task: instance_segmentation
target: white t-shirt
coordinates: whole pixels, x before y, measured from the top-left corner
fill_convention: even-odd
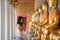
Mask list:
[[[21,26],[18,24],[17,23],[16,35],[16,36],[23,37],[23,31],[19,31],[18,28],[19,27]]]

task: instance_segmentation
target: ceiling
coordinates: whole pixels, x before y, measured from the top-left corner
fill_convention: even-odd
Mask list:
[[[34,2],[36,0],[18,0],[18,2]]]

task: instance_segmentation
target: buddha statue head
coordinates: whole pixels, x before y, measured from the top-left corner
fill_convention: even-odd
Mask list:
[[[42,5],[42,9],[43,11],[47,11],[48,9],[48,4],[45,0],[44,3]]]
[[[42,6],[40,6],[39,10],[38,8],[39,13],[42,13]]]
[[[58,2],[58,0],[49,0],[49,7],[56,8],[57,8]]]

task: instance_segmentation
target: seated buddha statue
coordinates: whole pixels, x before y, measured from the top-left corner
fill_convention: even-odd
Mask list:
[[[49,24],[51,24],[55,22],[58,23],[58,18],[59,20],[58,16],[59,18],[59,11],[57,7],[58,5],[58,0],[49,0],[49,7],[51,7],[52,8],[50,12],[49,13]]]

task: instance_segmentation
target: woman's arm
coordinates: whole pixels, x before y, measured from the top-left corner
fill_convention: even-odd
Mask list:
[[[22,28],[19,24],[18,26],[18,30],[21,31]]]

